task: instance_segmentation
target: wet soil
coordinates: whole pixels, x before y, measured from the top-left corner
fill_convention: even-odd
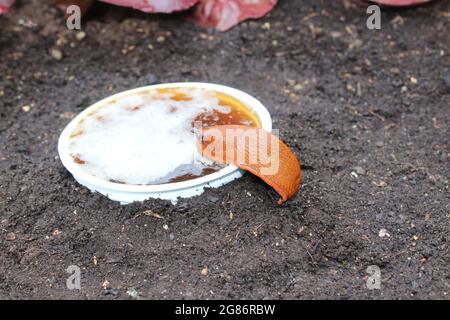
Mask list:
[[[381,30],[367,30],[365,8],[346,8],[340,1],[284,0],[264,19],[244,23],[225,34],[198,28],[181,15],[157,16],[97,3],[82,23],[85,35],[66,29],[62,14],[47,1],[21,1],[11,14],[0,17],[0,298],[89,299],[161,299],[165,298],[208,299],[254,298],[297,299],[388,298],[449,299],[449,212],[450,34],[450,1],[440,1],[408,10],[383,10]],[[148,84],[178,81],[204,81],[230,85],[254,95],[268,107],[283,140],[291,147],[303,165],[303,186],[295,198],[279,207],[277,194],[251,174],[220,188],[206,191],[203,195],[176,203],[154,200],[122,206],[77,184],[59,161],[56,145],[60,133],[72,118],[91,103],[116,92]],[[81,290],[68,290],[66,269],[73,264],[81,268]],[[381,268],[381,290],[370,290],[366,285],[369,265]]]

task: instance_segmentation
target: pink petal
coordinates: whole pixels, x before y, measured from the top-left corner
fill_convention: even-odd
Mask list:
[[[243,20],[259,18],[270,12],[276,4],[278,0],[200,0],[199,4],[195,9],[193,20],[198,24],[204,27],[213,27],[221,31],[224,31],[229,29]]]
[[[371,0],[379,4],[390,6],[407,6],[416,5],[432,1],[430,0]]]
[[[8,11],[9,11],[9,9],[13,4],[15,0],[0,0],[0,14],[4,13]]]
[[[179,11],[188,9],[197,3],[200,0],[100,0],[106,2],[113,4],[122,6],[131,7],[145,12],[160,13],[170,13],[175,11]]]

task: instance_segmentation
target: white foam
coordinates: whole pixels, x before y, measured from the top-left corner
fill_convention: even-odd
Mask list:
[[[197,163],[205,161],[198,152],[192,128],[192,122],[201,112],[216,110],[227,114],[231,109],[219,105],[219,100],[213,92],[203,89],[177,89],[177,93],[182,91],[193,99],[186,101],[175,101],[170,98],[171,94],[135,95],[126,97],[101,107],[94,113],[87,117],[78,125],[77,130],[82,133],[71,138],[70,153],[86,163],[79,165],[90,174],[103,179],[123,182],[129,184],[149,184],[162,178],[172,173],[179,167],[183,165]]]

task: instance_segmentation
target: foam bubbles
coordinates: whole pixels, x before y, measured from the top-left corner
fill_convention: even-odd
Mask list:
[[[70,152],[75,162],[83,168],[87,173],[103,179],[117,182],[142,185],[156,183],[166,176],[173,176],[177,169],[193,164],[211,165],[207,160],[202,158],[196,146],[192,123],[199,114],[215,110],[222,113],[230,113],[230,108],[219,104],[219,100],[215,94],[209,90],[201,89],[180,89],[156,90],[126,96],[122,98],[110,101],[93,112],[80,122],[71,137]]]

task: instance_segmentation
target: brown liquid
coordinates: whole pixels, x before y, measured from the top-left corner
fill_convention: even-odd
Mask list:
[[[195,118],[194,122],[201,121],[202,127],[208,127],[216,125],[244,125],[252,127],[259,127],[259,122],[256,116],[244,105],[236,99],[227,95],[220,93],[216,93],[216,95],[219,100],[219,105],[224,107],[228,107],[231,111],[228,113],[223,113],[217,110],[214,110],[200,114]]]
[[[253,127],[260,127],[260,122],[256,115],[238,100],[228,95],[210,90],[205,90],[211,92],[218,98],[220,106],[230,109],[228,113],[216,110],[208,111],[201,113],[193,120],[192,127],[200,125],[204,128],[216,125],[243,125]],[[190,180],[211,174],[218,171],[225,166],[215,164],[211,165],[199,164],[181,165],[168,175],[147,184],[149,185],[178,182]],[[153,98],[158,98],[159,94],[167,96],[174,101],[188,101],[192,100],[185,88],[181,89],[173,88],[150,90],[142,94],[149,97],[149,101]],[[127,111],[134,112],[145,106],[143,105],[130,105],[124,107]],[[72,155],[73,161],[79,165],[83,165],[87,163],[78,155]],[[71,138],[74,138],[84,133],[82,129],[78,129],[72,133]],[[170,109],[170,112],[175,114],[180,106],[175,106]],[[97,120],[101,122],[105,121],[104,117],[97,116]],[[110,179],[111,182],[123,184],[124,182]],[[94,111],[87,116],[94,116],[96,112]],[[83,120],[79,122],[82,124]]]

